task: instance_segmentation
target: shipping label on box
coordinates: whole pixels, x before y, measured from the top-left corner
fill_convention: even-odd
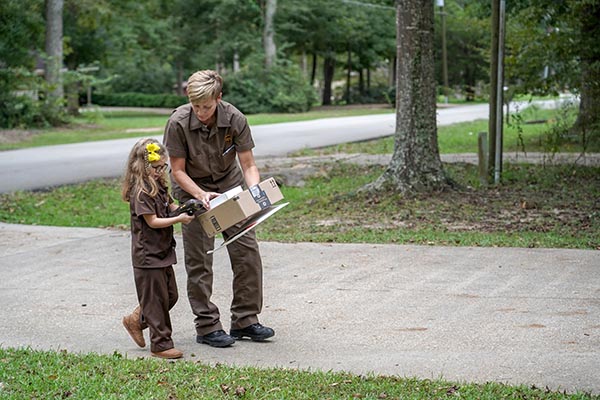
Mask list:
[[[270,178],[263,181],[256,186],[242,192],[234,195],[203,214],[199,216],[203,228],[210,238],[221,232],[283,199],[283,196],[274,178]]]

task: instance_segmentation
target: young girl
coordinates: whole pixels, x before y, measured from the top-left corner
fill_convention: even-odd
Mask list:
[[[185,213],[169,218],[169,212],[178,209],[168,192],[167,181],[167,149],[153,139],[141,139],[132,148],[128,160],[122,187],[122,198],[130,203],[132,245],[131,249],[135,283],[139,304],[133,312],[123,318],[123,325],[136,344],[141,347],[145,347],[143,330],[149,326],[152,356],[169,359],[181,358],[184,354],[175,348],[171,337],[172,329],[169,312],[179,297],[174,272],[172,265],[176,263],[175,244],[172,225],[179,222],[187,224],[195,218]]]

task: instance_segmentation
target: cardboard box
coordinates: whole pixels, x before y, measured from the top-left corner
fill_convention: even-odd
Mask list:
[[[227,200],[242,192],[243,190],[241,186],[237,186],[229,190],[210,200],[209,205],[210,203],[210,208],[212,209],[223,203]]]
[[[228,190],[228,196],[232,196],[209,210],[198,217],[206,233],[211,237],[221,232],[283,199],[283,196],[274,178],[269,178],[259,183],[257,186],[233,195],[231,193],[235,193]]]

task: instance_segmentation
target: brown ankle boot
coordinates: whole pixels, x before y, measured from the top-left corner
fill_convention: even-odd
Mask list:
[[[183,352],[175,348],[170,349],[159,352],[151,352],[151,355],[155,357],[166,359],[175,359],[183,357]]]
[[[135,343],[140,347],[145,347],[146,345],[144,337],[140,320],[140,313],[141,311],[138,305],[131,314],[124,317],[122,321],[123,325]]]

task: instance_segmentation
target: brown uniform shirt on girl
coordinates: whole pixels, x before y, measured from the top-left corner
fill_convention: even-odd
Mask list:
[[[177,263],[175,249],[176,244],[173,235],[173,226],[157,229],[151,228],[146,222],[143,215],[154,214],[160,218],[168,217],[168,207],[172,200],[168,194],[167,189],[162,187],[156,197],[152,198],[148,194],[141,192],[139,196],[133,195],[130,200],[131,229],[132,239],[131,247],[132,263],[133,267],[138,268],[162,268],[170,266]]]

